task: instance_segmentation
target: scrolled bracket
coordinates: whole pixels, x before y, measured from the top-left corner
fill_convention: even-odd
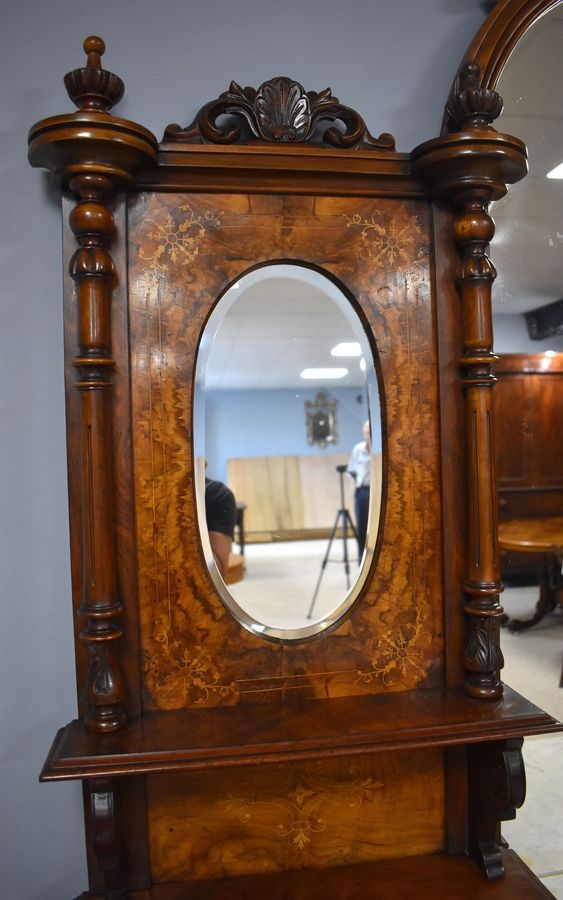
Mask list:
[[[259,142],[303,144],[307,142],[328,145],[343,149],[360,149],[393,150],[395,146],[394,137],[385,133],[376,138],[371,135],[359,114],[339,101],[328,88],[319,93],[312,91],[307,92],[299,82],[285,76],[278,76],[263,83],[259,88],[243,87],[232,81],[228,90],[201,108],[191,124],[183,129],[174,123],[165,129],[164,140],[174,142],[228,144]],[[345,128],[326,127],[327,122],[340,122]]]
[[[93,861],[95,869],[91,874],[91,881],[96,892],[102,892],[105,900],[124,900],[126,893],[126,881],[123,868],[123,854],[120,837],[118,784],[113,780],[108,778],[98,778],[85,781],[83,787],[87,829],[93,851]]]
[[[524,803],[526,792],[526,780],[522,752],[523,738],[474,745],[468,749],[470,807],[469,812],[469,850],[480,864],[488,880],[495,880],[504,876],[501,848],[500,822],[515,819],[516,812]]]

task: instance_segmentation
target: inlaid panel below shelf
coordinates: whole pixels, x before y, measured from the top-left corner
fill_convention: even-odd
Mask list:
[[[444,844],[444,774],[443,751],[439,749],[283,764],[208,772],[204,781],[196,772],[147,778],[148,815],[152,877],[157,882],[210,879],[257,873],[350,864],[440,851]]]

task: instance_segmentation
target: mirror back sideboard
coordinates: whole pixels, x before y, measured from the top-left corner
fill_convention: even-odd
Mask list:
[[[371,136],[360,116],[330,93],[308,91],[290,78],[274,78],[255,89],[236,85],[203,107],[189,127],[169,126],[160,145],[147,129],[109,113],[123,91],[121,80],[101,67],[102,40],[86,39],[87,65],[64,79],[78,112],[40,121],[30,132],[30,162],[54,172],[63,184],[69,478],[79,717],[58,733],[42,772],[43,780],[83,780],[90,885],[83,897],[253,897],[263,890],[279,898],[410,895],[433,896],[454,880],[461,896],[484,896],[491,880],[499,897],[548,896],[544,888],[500,839],[499,822],[514,815],[525,795],[522,736],[559,730],[559,723],[502,684],[499,623],[501,615],[492,411],[493,367],[489,204],[526,173],[525,146],[491,126],[501,109],[498,94],[480,84],[480,69],[473,61],[462,68],[449,103],[444,134],[406,154],[396,152],[391,135]],[[369,571],[349,609],[319,632],[295,641],[264,635],[229,610],[206,562],[197,514],[193,408],[195,367],[205,323],[223,294],[246,273],[270,263],[298,263],[326,276],[347,295],[371,345],[381,391],[383,463],[381,515]]]

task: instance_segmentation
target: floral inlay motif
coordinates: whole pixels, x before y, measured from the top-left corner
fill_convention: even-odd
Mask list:
[[[414,217],[409,216],[402,219],[392,218],[388,223],[380,211],[374,210],[369,218],[362,217],[359,213],[349,216],[345,215],[347,228],[359,230],[362,241],[362,245],[369,258],[382,267],[388,267],[398,271],[411,268],[424,258],[426,254],[424,232]]]
[[[323,814],[323,805],[338,796],[339,800],[338,809],[343,806],[349,810],[359,809],[364,802],[371,802],[377,789],[383,787],[383,783],[374,781],[371,776],[362,775],[358,765],[351,765],[348,769],[347,778],[340,782],[309,771],[302,771],[298,773],[295,786],[291,791],[269,800],[258,800],[254,797],[237,797],[230,794],[227,809],[234,814],[242,824],[248,823],[262,812],[271,815],[274,811],[278,820],[275,826],[275,833],[283,838],[288,837],[297,850],[303,852],[310,843],[314,835],[322,832],[332,824]]]
[[[221,674],[209,653],[199,646],[191,648],[181,645],[179,641],[170,641],[170,632],[162,626],[154,635],[156,640],[162,647],[161,661],[156,655],[147,658],[151,686],[156,696],[163,702],[172,701],[175,706],[185,703],[197,705],[212,705],[214,701],[229,697],[238,698],[238,689],[235,683],[226,684],[221,682]],[[160,662],[165,662],[162,671]]]
[[[427,677],[427,673],[423,666],[424,656],[418,644],[423,642],[428,636],[423,629],[423,620],[419,609],[417,607],[414,622],[399,625],[383,634],[376,643],[370,663],[371,667],[368,671],[358,670],[357,674],[356,683],[370,684],[379,677],[386,686],[392,682],[392,675],[400,675],[403,680],[409,674],[414,674],[422,680]]]
[[[218,216],[211,210],[207,210],[197,216],[189,204],[179,207],[178,212],[186,213],[178,222],[170,212],[158,219],[153,220],[153,229],[148,234],[149,239],[155,242],[156,246],[153,252],[146,254],[141,249],[139,258],[152,263],[154,267],[166,271],[168,267],[165,262],[166,258],[173,263],[189,263],[197,256],[203,238],[207,230],[211,228],[218,228],[221,222]]]

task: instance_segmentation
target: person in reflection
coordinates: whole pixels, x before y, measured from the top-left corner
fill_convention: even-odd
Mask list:
[[[206,520],[210,543],[214,558],[222,578],[226,579],[237,514],[235,495],[224,483],[205,477],[205,502]]]
[[[360,560],[363,553],[366,541],[368,522],[371,462],[371,430],[369,420],[363,424],[364,440],[356,444],[352,450],[347,471],[354,478],[355,486],[355,494],[354,499],[356,528]]]

